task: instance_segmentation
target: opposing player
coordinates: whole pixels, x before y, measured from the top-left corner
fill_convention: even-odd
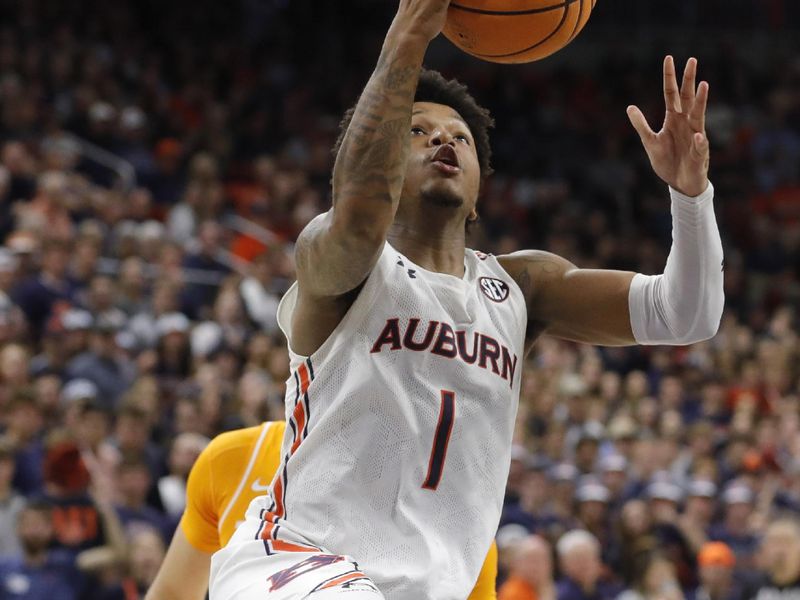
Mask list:
[[[488,116],[459,85],[420,69],[426,48],[443,26],[449,0],[401,0],[374,72],[352,113],[347,113],[333,174],[333,207],[308,225],[296,243],[297,283],[282,300],[278,319],[289,341],[292,370],[286,401],[288,426],[282,448],[283,460],[268,496],[253,502],[230,543],[212,558],[211,600],[327,598],[461,600],[467,596],[498,524],[507,472],[524,355],[541,333],[596,344],[686,344],[712,337],[718,328],[723,302],[720,240],[714,217],[704,122],[708,85],[695,86],[696,60],[688,61],[679,90],[671,57],[665,59],[663,79],[667,114],[662,130],[653,133],[639,109],[627,109],[655,171],[671,188],[674,242],[663,274],[655,276],[604,270],[584,270],[547,252],[527,251],[494,258],[465,248],[465,224],[476,217],[476,202],[482,178],[489,173]]]
[[[187,487],[187,506],[160,569],[144,600],[204,600],[208,586],[208,573],[212,554],[228,542],[251,501],[265,492],[280,463],[280,447],[286,426],[285,422],[266,422],[260,426],[226,432],[216,437],[201,453],[191,471]],[[497,548],[493,543],[469,600],[491,600],[496,598]]]

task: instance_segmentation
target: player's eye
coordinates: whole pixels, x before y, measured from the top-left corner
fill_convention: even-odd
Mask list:
[[[470,144],[470,140],[469,139],[466,135],[462,134],[458,134],[454,136],[455,140],[459,141],[468,145]]]
[[[416,136],[417,135],[424,135],[425,131],[421,128],[417,126],[412,126],[411,129],[411,134]]]

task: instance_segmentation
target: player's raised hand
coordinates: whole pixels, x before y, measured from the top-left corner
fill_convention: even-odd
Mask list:
[[[397,14],[394,21],[393,26],[399,28],[406,33],[423,36],[426,42],[430,41],[440,33],[444,26],[447,14],[447,10],[451,0],[400,0]]]
[[[630,105],[626,110],[630,120],[640,137],[656,174],[674,189],[688,196],[696,196],[702,193],[708,185],[709,145],[705,130],[705,117],[709,88],[708,83],[704,81],[695,86],[697,60],[691,57],[687,62],[679,91],[673,58],[668,55],[663,62],[663,81],[666,115],[661,130],[656,133],[650,127],[640,109]]]

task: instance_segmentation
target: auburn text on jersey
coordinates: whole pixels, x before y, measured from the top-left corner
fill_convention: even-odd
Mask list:
[[[455,330],[451,324],[431,320],[420,328],[420,319],[416,318],[404,319],[392,318],[387,320],[385,326],[372,346],[371,353],[404,349],[422,352],[427,351],[452,360],[457,358],[468,364],[476,364],[481,368],[490,370],[495,374],[509,381],[509,386],[513,387],[514,375],[517,364],[517,356],[491,336],[478,332],[468,332],[464,330]]]

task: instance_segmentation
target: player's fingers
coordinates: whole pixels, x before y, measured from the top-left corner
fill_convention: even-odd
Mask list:
[[[639,135],[643,143],[649,143],[656,135],[650,127],[646,119],[641,111],[638,107],[632,105],[627,107],[627,114],[632,125]]]
[[[692,146],[696,160],[703,161],[707,160],[709,149],[709,143],[706,135],[698,132],[693,135]]]
[[[680,91],[681,105],[683,111],[689,112],[694,103],[695,95],[695,84],[697,61],[694,57],[688,59],[685,67]]]
[[[709,89],[709,84],[703,80],[699,85],[689,117],[690,124],[693,130],[697,132],[704,132],[705,128],[705,117],[708,99]]]
[[[678,89],[676,77],[673,57],[669,55],[664,58],[663,73],[663,84],[665,104],[667,112],[681,112],[680,94]]]

